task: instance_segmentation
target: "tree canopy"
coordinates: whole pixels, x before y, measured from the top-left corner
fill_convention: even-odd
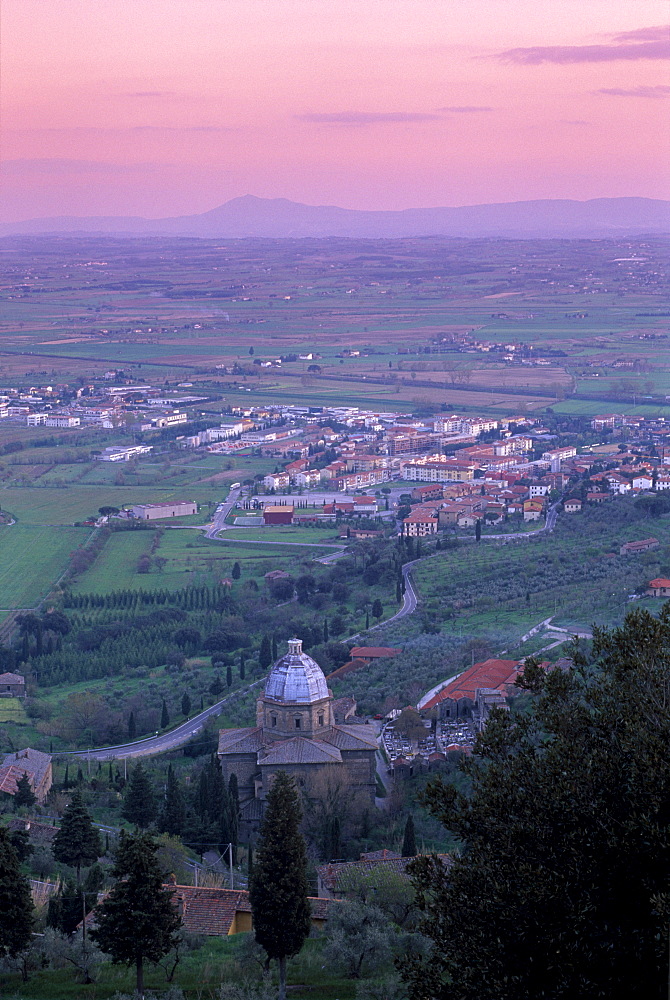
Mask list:
[[[27,947],[31,939],[33,920],[33,908],[28,880],[22,873],[19,866],[19,861],[6,828],[0,825],[0,957],[8,956],[14,957]]]
[[[70,801],[63,814],[61,825],[54,839],[53,853],[56,860],[76,868],[78,882],[80,879],[81,867],[93,864],[103,854],[99,831],[93,825],[90,816],[83,803],[81,792],[77,788],[73,793]]]
[[[145,961],[156,963],[174,946],[181,919],[172,901],[171,892],[163,888],[163,877],[157,858],[157,845],[149,835],[144,832],[129,836],[122,832],[112,874],[117,881],[107,897],[94,909],[96,926],[90,935],[100,948],[111,956],[113,963],[136,966],[138,994],[143,993],[143,967]]]
[[[571,997],[643,996],[652,1000],[666,996],[668,979],[668,927],[670,915],[670,670],[670,604],[657,619],[644,610],[631,611],[621,628],[608,632],[595,629],[592,653],[588,659],[575,650],[573,668],[548,672],[528,661],[522,684],[532,695],[508,713],[495,709],[471,756],[460,765],[471,787],[465,792],[441,778],[430,784],[424,800],[434,815],[463,842],[465,850],[448,870],[435,858],[418,858],[411,866],[424,915],[423,929],[435,942],[430,960],[407,959],[403,971],[413,1000],[429,996],[443,1000],[532,1000]]]

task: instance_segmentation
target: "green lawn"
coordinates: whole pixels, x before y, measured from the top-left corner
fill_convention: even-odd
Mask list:
[[[0,527],[0,605],[1,609],[22,608],[32,608],[46,595],[68,564],[70,553],[90,536],[90,529],[36,527],[17,524]]]

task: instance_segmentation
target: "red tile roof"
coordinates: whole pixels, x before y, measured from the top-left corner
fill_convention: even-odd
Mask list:
[[[518,676],[522,671],[521,661],[496,659],[490,659],[475,664],[457,677],[443,688],[427,702],[422,705],[422,709],[428,709],[447,699],[459,700],[463,698],[469,698],[474,702],[477,688],[486,688],[503,690],[509,685],[513,684]]]

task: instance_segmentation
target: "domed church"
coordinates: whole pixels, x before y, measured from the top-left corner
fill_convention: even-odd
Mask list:
[[[218,752],[225,781],[235,772],[237,778],[243,823],[252,830],[262,817],[264,801],[277,771],[286,771],[309,793],[309,785],[316,776],[340,777],[352,790],[362,792],[374,804],[376,738],[370,725],[334,724],[331,694],[324,674],[317,662],[303,651],[301,639],[290,639],[287,653],[272,664],[262,696],[257,701],[256,727],[220,730]]]

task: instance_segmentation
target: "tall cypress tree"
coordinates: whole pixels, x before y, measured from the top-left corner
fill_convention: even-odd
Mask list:
[[[163,698],[162,702],[161,719],[160,725],[163,730],[169,725],[170,719],[165,699]]]
[[[0,825],[0,957],[9,956],[14,957],[26,948],[32,939],[33,911],[29,882],[21,872],[18,859],[6,828]]]
[[[63,814],[61,825],[54,839],[53,848],[54,859],[77,869],[77,882],[81,883],[81,867],[93,864],[102,854],[102,846],[99,832],[93,825],[89,814],[84,805],[80,789],[76,789],[73,793],[70,801]]]
[[[144,833],[128,836],[122,833],[113,873],[117,881],[108,896],[95,910],[96,927],[90,935],[102,950],[110,955],[114,963],[136,966],[137,992],[142,996],[144,988],[143,972],[145,960],[156,963],[174,946],[181,919],[172,901],[171,892],[163,888],[161,868],[157,859],[157,846],[148,834]]]
[[[156,816],[156,806],[154,794],[150,779],[140,762],[138,762],[131,774],[130,780],[123,807],[122,814],[128,821],[143,829],[149,826]]]
[[[270,639],[267,635],[264,635],[260,647],[258,659],[260,668],[265,672],[272,662],[272,649]]]
[[[134,711],[131,711],[128,720],[127,730],[128,732],[128,739],[132,741],[136,736],[136,727],[135,716]]]
[[[302,813],[299,797],[293,780],[285,772],[279,771],[268,794],[266,809],[250,885],[250,897],[256,941],[264,948],[269,958],[278,960],[280,979],[279,1000],[286,999],[286,959],[297,954],[301,949],[310,929],[310,908],[308,899],[307,862],[305,843],[299,829]]]
[[[416,857],[417,851],[414,822],[411,813],[407,818],[404,830],[402,849],[402,857]]]
[[[180,784],[170,763],[168,770],[165,800],[160,814],[159,825],[160,830],[174,836],[179,836],[183,831],[185,819],[185,800]]]

